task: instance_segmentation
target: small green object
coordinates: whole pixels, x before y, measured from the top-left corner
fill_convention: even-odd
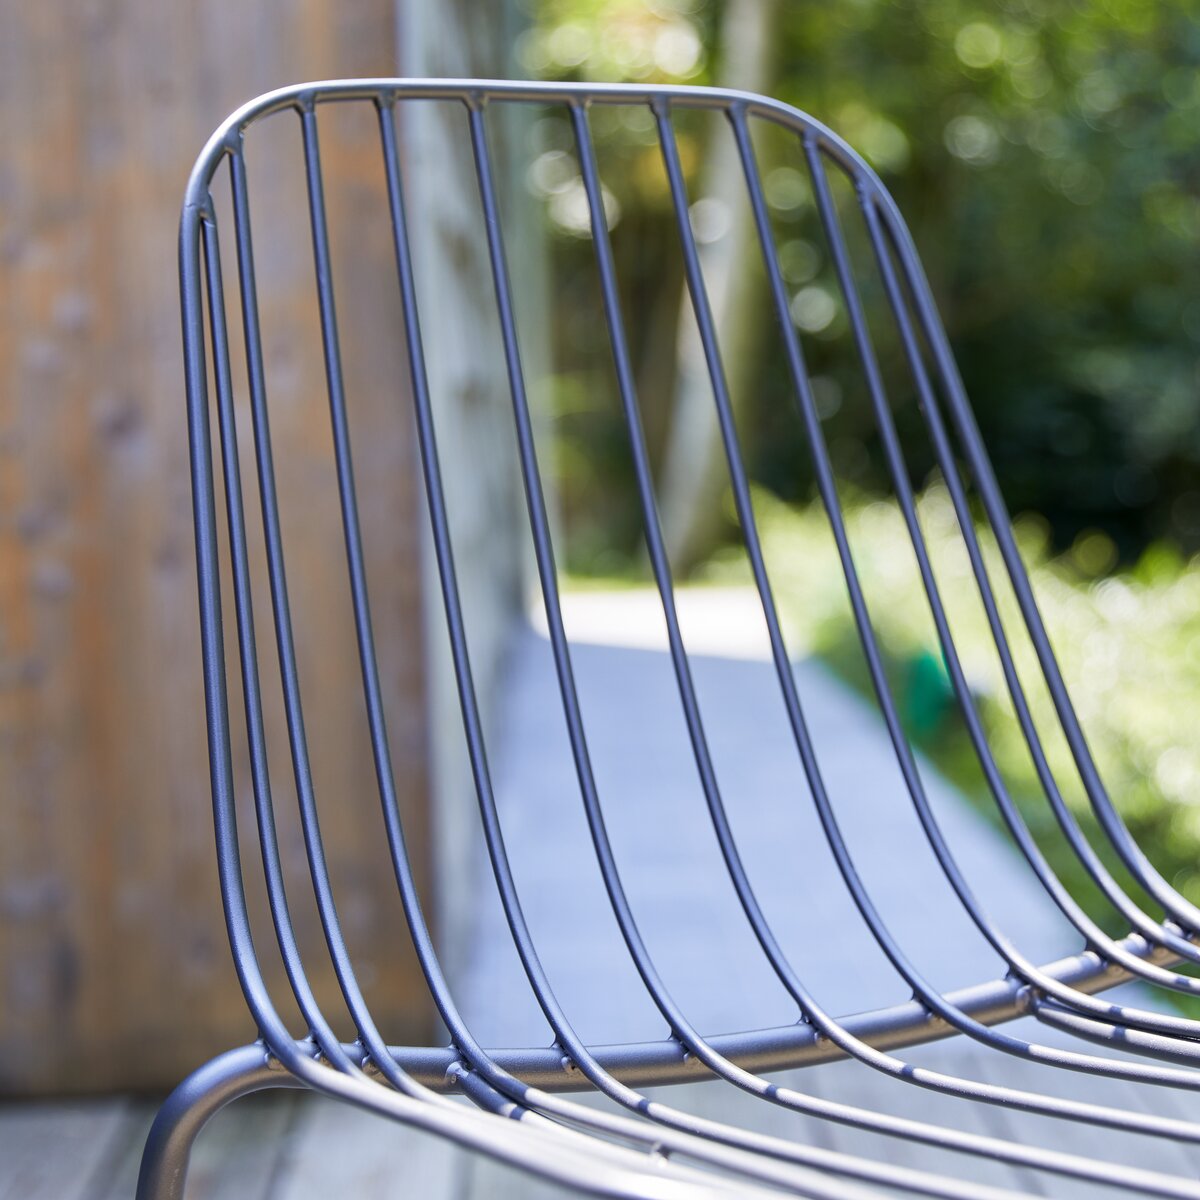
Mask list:
[[[942,657],[923,648],[909,658],[906,672],[904,700],[907,723],[912,734],[918,740],[933,734],[938,730],[953,699],[951,684]]]

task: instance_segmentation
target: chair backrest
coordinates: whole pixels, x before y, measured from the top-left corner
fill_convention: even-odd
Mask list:
[[[904,223],[874,172],[837,136],[805,114],[761,96],[706,89],[459,81],[368,80],[301,85],[264,96],[235,113],[214,135],[190,179],[181,230],[182,301],[205,683],[219,867],[231,944],[248,1004],[268,1045],[281,1056],[293,1042],[264,983],[250,931],[236,816],[222,587],[231,595],[253,791],[271,916],[294,995],[320,1053],[338,1068],[352,1062],[313,995],[289,912],[273,811],[239,455],[231,340],[213,189],[224,174],[231,193],[241,344],[288,744],[317,909],[346,1007],[360,1039],[356,1053],[397,1088],[408,1080],[509,1098],[551,1115],[580,1121],[579,1111],[547,1093],[590,1086],[663,1124],[662,1138],[699,1133],[716,1144],[764,1153],[761,1180],[772,1183],[777,1158],[936,1195],[980,1194],[860,1160],[823,1160],[815,1151],[683,1115],[639,1092],[645,1085],[718,1076],[753,1095],[811,1114],[933,1144],[1129,1188],[1177,1195],[1152,1174],[828,1103],[766,1080],[762,1073],[848,1055],[928,1089],[1087,1123],[1196,1140],[1194,1126],[912,1068],[894,1050],[957,1031],[994,1050],[1072,1070],[1193,1088],[1196,1024],[1178,1015],[1101,1001],[1092,993],[1132,976],[1189,995],[1200,982],[1172,965],[1199,962],[1200,913],[1159,874],[1131,837],[1102,783],[1057,664],[927,282]],[[607,830],[574,673],[505,239],[489,121],[497,107],[557,106],[571,123],[606,331],[648,553],[705,810],[745,918],[772,970],[796,1004],[798,1021],[778,1028],[704,1036],[670,994],[644,938]],[[671,1029],[663,1041],[593,1049],[579,1036],[539,958],[507,856],[490,774],[489,744],[475,685],[443,478],[441,460],[422,334],[422,315],[396,122],[398,108],[435,101],[461,104],[460,138],[470,147],[535,564],[581,800],[611,908],[645,989]],[[761,607],[782,704],[816,814],[848,895],[914,1001],[845,1018],[826,1011],[801,967],[788,958],[761,905],[725,808],[677,610],[592,132],[592,113],[603,105],[649,113],[663,164],[687,289],[709,382],[739,531]],[[494,1052],[480,1046],[458,1010],[420,904],[396,794],[356,490],[319,141],[318,111],[331,103],[372,107],[377,117],[419,459],[470,763],[490,862],[528,984],[555,1033],[555,1046]],[[864,882],[831,801],[793,671],[743,455],[675,126],[679,113],[701,109],[728,119],[786,375],[838,556],[871,687],[912,806],[958,904],[1005,965],[1003,977],[947,994],[922,974]],[[446,1049],[388,1047],[377,1028],[350,958],[330,881],[307,745],[272,454],[263,337],[257,309],[246,160],[264,117],[287,111],[298,115],[337,481],[364,702],[387,843],[419,963],[453,1045]],[[1041,887],[1085,942],[1083,954],[1040,966],[1006,935],[1004,918],[986,910],[942,830],[905,728],[851,544],[827,439],[780,258],[755,140],[764,125],[796,139],[883,455],[919,571],[953,696],[1002,819]],[[1018,722],[1064,840],[1131,935],[1111,938],[1069,893],[1040,850],[997,765],[953,636],[892,408],[898,390],[915,394]],[[1018,666],[1017,636],[1031,647],[1105,844],[1103,855],[1089,842],[1051,769]],[[995,1023],[1026,1013],[1075,1036],[1168,1060],[1171,1066],[1121,1061],[993,1030]],[[889,315],[908,378],[886,379],[863,294],[864,271]],[[217,495],[227,514],[228,564],[220,561]],[[855,261],[844,227],[851,219],[870,262]],[[1117,861],[1146,898],[1138,901],[1105,862]],[[1002,616],[1001,585],[1014,596],[1018,624]],[[856,202],[848,215],[834,197],[847,180]]]

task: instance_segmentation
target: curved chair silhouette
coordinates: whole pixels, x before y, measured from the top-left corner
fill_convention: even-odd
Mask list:
[[[874,1194],[872,1184],[946,1198],[1000,1195],[970,1180],[974,1156],[1149,1196],[1200,1196],[1196,1181],[839,1104],[769,1081],[767,1073],[847,1055],[913,1087],[1144,1136],[1148,1164],[1159,1139],[1200,1143],[1200,1123],[1021,1090],[914,1066],[899,1056],[904,1047],[957,1033],[993,1051],[1061,1069],[1192,1091],[1200,1087],[1200,1023],[1176,1013],[1109,1002],[1095,994],[1130,978],[1187,995],[1200,991],[1200,980],[1176,966],[1200,963],[1200,913],[1164,879],[1133,840],[1098,774],[1045,630],[910,233],[874,172],[841,139],[804,113],[762,96],[700,88],[379,79],[305,84],[264,95],[228,117],[201,154],[186,190],[180,241],[184,344],[207,720],[220,881],[234,961],[260,1039],[202,1067],[168,1098],[149,1136],[139,1186],[140,1200],[180,1197],[193,1138],[213,1112],[234,1098],[265,1087],[310,1087],[590,1193],[627,1196],[783,1193],[817,1196]],[[590,211],[591,244],[649,554],[705,809],[750,930],[796,1007],[797,1022],[782,1027],[704,1037],[668,992],[641,934],[606,827],[575,682],[523,369],[489,141],[488,108],[516,104],[558,105],[569,118]],[[536,565],[581,799],[611,907],[643,985],[671,1031],[662,1041],[595,1048],[582,1041],[540,961],[501,835],[461,604],[431,406],[395,125],[396,107],[420,98],[461,102],[475,168]],[[914,1000],[895,1007],[838,1018],[819,1004],[767,921],[726,814],[682,637],[641,420],[591,129],[591,109],[603,105],[641,106],[654,120],[738,519],[764,616],[778,685],[818,818],[848,894]],[[555,1033],[556,1046],[497,1052],[482,1047],[462,1018],[437,957],[415,888],[394,788],[359,527],[315,111],[333,102],[373,106],[377,113],[422,473],[471,766],[489,855],[527,982]],[[787,373],[834,538],[874,694],[916,815],[959,904],[1006,965],[1005,977],[946,994],[923,976],[889,928],[843,837],[802,709],[762,547],[695,237],[673,115],[696,107],[724,114],[732,129]],[[384,829],[411,935],[431,996],[450,1034],[446,1047],[386,1046],[364,998],[339,925],[308,763],[273,468],[244,145],[264,116],[293,111],[301,123],[316,283],[353,611]],[[883,449],[958,706],[1005,826],[1051,901],[1081,934],[1081,953],[1047,965],[1031,961],[980,902],[941,831],[899,716],[845,526],[801,338],[793,322],[751,129],[765,121],[798,138]],[[831,188],[831,173],[848,179],[947,491],[1020,727],[1063,838],[1131,933],[1110,938],[1073,900],[1036,845],[997,768],[957,651],[920,524],[884,378]],[[357,1043],[341,1044],[313,995],[290,917],[274,823],[256,648],[219,237],[211,189],[224,176],[231,193],[253,444],[289,744],[317,907]],[[895,1166],[694,1116],[643,1094],[646,1086],[711,1078],[800,1113],[962,1153],[962,1179]],[[264,982],[250,931],[235,815],[221,582],[231,587],[259,836],[272,920],[292,990],[309,1029],[299,1038],[286,1027]],[[981,505],[1079,775],[1110,852],[1160,912],[1147,912],[1110,872],[1063,799],[1027,701],[970,507]],[[1045,1045],[994,1027],[1022,1015],[1125,1055]],[[215,498],[219,482],[228,519],[229,562],[220,562]],[[614,1107],[586,1109],[556,1093],[597,1088]],[[466,1094],[476,1108],[445,1100],[449,1091]],[[217,456],[209,438],[212,412],[220,435]]]

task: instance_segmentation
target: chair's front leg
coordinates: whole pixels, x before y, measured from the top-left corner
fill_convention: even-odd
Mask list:
[[[255,1091],[276,1087],[304,1087],[301,1082],[284,1070],[268,1065],[267,1051],[260,1043],[227,1052],[200,1067],[179,1084],[162,1105],[149,1131],[139,1173],[136,1200],[182,1200],[191,1150],[197,1135],[212,1116],[229,1102]]]

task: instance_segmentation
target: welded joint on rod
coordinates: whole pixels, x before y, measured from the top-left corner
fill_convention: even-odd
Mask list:
[[[263,1052],[265,1065],[268,1070],[277,1073],[290,1075],[291,1071],[269,1045],[266,1041],[261,1038],[256,1043]]]
[[[748,103],[744,100],[738,99],[731,103],[724,111],[725,116],[732,126],[736,129],[745,127],[748,108]]]
[[[356,1039],[353,1045],[353,1053],[352,1058],[363,1072],[370,1077],[381,1077],[385,1074],[373,1057],[371,1053],[360,1037]]]

